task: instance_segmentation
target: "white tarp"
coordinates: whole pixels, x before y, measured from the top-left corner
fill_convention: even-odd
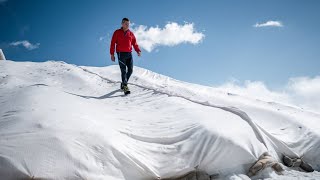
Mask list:
[[[280,162],[283,154],[293,157],[301,157],[315,169],[320,170],[320,115],[292,106],[246,98],[209,87],[192,84],[175,80],[135,66],[129,85],[132,94],[125,96],[119,89],[120,72],[119,66],[97,67],[76,66],[61,62],[51,61],[42,63],[1,61],[0,69],[0,175],[6,179],[15,179],[19,177],[30,177],[54,179],[116,179],[137,180],[178,177],[196,169],[217,177],[234,179],[243,177],[262,153],[268,152]],[[319,172],[303,173],[286,168],[283,176],[279,176],[270,171],[260,174],[263,178],[296,177],[320,177]]]

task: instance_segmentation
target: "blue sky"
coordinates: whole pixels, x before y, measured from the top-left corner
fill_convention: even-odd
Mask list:
[[[303,76],[312,78],[318,76],[320,71],[320,1],[314,0],[272,0],[264,1],[246,0],[240,1],[232,0],[184,1],[180,0],[174,1],[138,1],[70,0],[66,1],[60,0],[51,1],[47,0],[0,0],[0,20],[1,24],[0,47],[5,53],[7,59],[18,61],[35,61],[60,60],[78,65],[101,66],[116,64],[110,61],[109,48],[111,36],[114,30],[119,28],[122,17],[128,17],[134,24],[132,28],[142,25],[147,28],[156,27],[163,30],[167,24],[176,23],[181,27],[187,24],[193,24],[193,33],[199,33],[204,35],[202,39],[196,43],[184,42],[173,45],[159,44],[150,52],[142,48],[142,57],[137,57],[134,51],[134,65],[138,66],[185,81],[207,85],[218,85],[234,79],[240,82],[247,80],[264,82],[269,87],[276,89],[287,83],[290,78]],[[280,22],[282,26],[253,27],[257,23],[262,24],[270,21]],[[31,44],[24,46],[12,43],[27,40]]]

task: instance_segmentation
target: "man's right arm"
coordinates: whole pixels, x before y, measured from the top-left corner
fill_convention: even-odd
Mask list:
[[[111,60],[114,61],[115,61],[114,53],[115,51],[115,46],[117,37],[116,36],[116,30],[113,34],[112,39],[110,45],[110,50]]]

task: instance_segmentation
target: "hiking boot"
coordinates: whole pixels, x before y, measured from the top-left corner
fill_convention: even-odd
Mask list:
[[[123,89],[125,92],[130,91],[127,85],[123,85]]]

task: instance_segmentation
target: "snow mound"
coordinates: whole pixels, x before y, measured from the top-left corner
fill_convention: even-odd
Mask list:
[[[252,99],[213,88],[180,81],[135,66],[129,85],[132,94],[126,96],[119,90],[120,82],[120,71],[118,65],[103,67],[78,66],[58,61],[49,61],[41,63],[29,62],[16,62],[7,60],[0,62],[0,173],[1,179],[37,178],[52,179],[101,179],[116,180],[120,179],[133,180],[177,178],[195,171],[203,172],[216,179],[249,179],[245,174],[264,152],[269,152],[275,160],[282,163],[282,156],[301,157],[317,171],[306,173],[285,167],[283,175],[276,174],[269,168],[250,178],[290,179],[302,177],[311,179],[316,177],[320,178],[320,136],[320,115],[294,106]]]

